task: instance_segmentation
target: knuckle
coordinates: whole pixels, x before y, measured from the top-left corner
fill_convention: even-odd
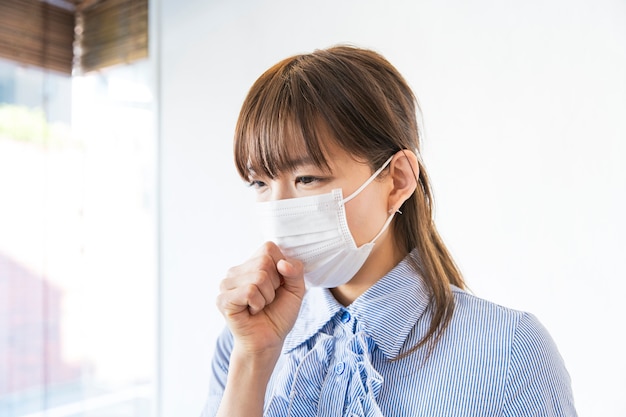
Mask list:
[[[276,267],[272,258],[272,257],[267,254],[263,254],[259,259],[259,269],[261,270],[270,271],[276,268]]]
[[[262,244],[257,253],[259,255],[264,255],[276,257],[281,255],[281,251],[275,243],[271,241],[267,241]]]
[[[262,310],[265,306],[265,300],[258,290],[255,286],[251,284],[247,288],[247,292],[246,297],[248,305],[254,310],[258,311]]]
[[[219,311],[223,312],[226,308],[227,302],[226,302],[224,294],[219,294],[216,298],[215,303]]]
[[[256,274],[255,279],[254,277],[253,284],[254,284],[260,287],[264,285],[270,278],[270,274],[265,270],[259,270]]]
[[[271,251],[274,249],[275,245],[273,242],[269,241],[265,242],[264,242],[261,247],[261,250],[266,253]]]
[[[254,284],[248,284],[244,289],[244,297],[249,301],[253,301],[258,293],[258,287]]]
[[[226,278],[230,278],[235,277],[239,274],[240,267],[239,266],[235,266],[228,269],[226,274]]]
[[[266,295],[265,296],[265,300],[267,304],[268,304],[272,303],[275,298],[276,294],[275,291],[268,291]]]

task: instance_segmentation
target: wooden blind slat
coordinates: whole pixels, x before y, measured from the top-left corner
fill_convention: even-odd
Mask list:
[[[81,67],[84,72],[95,70],[112,65],[131,62],[148,56],[148,0],[107,0],[95,4],[82,11],[83,30],[81,42],[82,52],[80,62]]]
[[[73,62],[78,63],[81,71],[87,72],[118,64],[131,62],[148,56],[148,0],[106,0],[86,2],[86,6],[80,9],[83,33],[79,36],[81,53],[80,57],[74,57],[75,30],[76,18],[73,12],[39,0],[0,0],[0,57],[10,59],[21,63],[71,74]]]
[[[23,64],[36,66],[68,74],[72,71],[74,28],[74,16],[72,12],[38,0],[1,0],[0,5],[0,56]]]

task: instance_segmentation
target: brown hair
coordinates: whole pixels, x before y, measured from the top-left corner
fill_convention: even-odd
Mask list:
[[[328,168],[324,145],[330,131],[333,140],[341,147],[358,158],[367,161],[373,171],[382,165],[388,157],[404,149],[412,149],[419,155],[420,141],[417,117],[418,106],[415,96],[402,76],[385,58],[373,51],[347,46],[338,46],[288,58],[268,69],[252,86],[243,104],[236,128],[234,144],[235,163],[241,176],[247,180],[251,171],[273,178],[282,172],[293,170],[292,162],[305,152],[319,168]],[[433,199],[428,177],[422,161],[418,156],[419,169],[417,190],[401,207],[402,215],[394,218],[394,233],[397,245],[408,253],[417,248],[416,267],[429,289],[431,297],[432,321],[428,332],[421,341],[402,357],[430,341],[434,347],[452,317],[454,305],[450,283],[464,289],[463,278],[436,230],[433,219]]]

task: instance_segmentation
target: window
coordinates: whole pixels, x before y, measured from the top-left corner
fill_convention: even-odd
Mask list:
[[[154,393],[156,361],[156,328],[155,139],[150,60],[145,60],[76,77],[20,65],[12,61],[0,60],[0,417],[71,416],[94,417],[149,416],[154,414]]]

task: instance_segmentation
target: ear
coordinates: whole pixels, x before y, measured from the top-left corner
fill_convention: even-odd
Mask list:
[[[419,176],[419,166],[416,154],[410,150],[406,149],[397,152],[390,163],[390,174],[393,184],[393,186],[388,198],[388,209],[390,213],[399,210],[402,205],[414,192],[417,186],[417,179]]]

